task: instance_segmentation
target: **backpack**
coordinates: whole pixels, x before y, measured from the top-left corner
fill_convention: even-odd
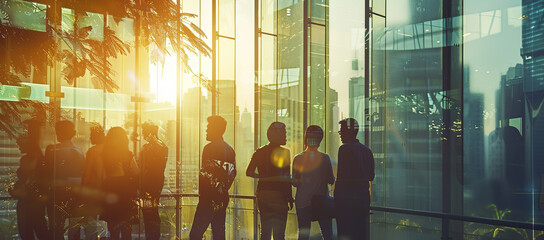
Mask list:
[[[211,159],[202,166],[200,172],[200,176],[208,180],[211,188],[215,190],[215,193],[222,194],[227,193],[233,183],[236,176],[236,171],[235,164],[221,160],[215,159]],[[224,149],[224,154],[226,160],[227,158],[227,151],[228,150]]]

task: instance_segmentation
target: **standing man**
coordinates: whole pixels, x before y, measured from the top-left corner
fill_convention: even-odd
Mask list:
[[[207,118],[208,123],[206,133],[206,140],[211,141],[203,148],[202,159],[202,165],[199,178],[199,202],[196,211],[190,235],[190,240],[201,240],[209,224],[211,223],[213,238],[215,240],[225,240],[225,226],[226,210],[229,200],[228,190],[230,189],[236,175],[235,157],[235,153],[232,147],[223,140],[223,135],[226,129],[226,120],[219,116],[211,116]]]
[[[86,207],[85,209],[86,213],[84,219],[85,240],[91,240],[98,239],[98,216],[100,212],[100,191],[104,174],[102,155],[104,145],[105,135],[103,127],[96,123],[90,127],[90,140],[93,145],[86,153],[86,163],[85,170],[82,177],[82,184],[88,193],[83,200]]]
[[[351,240],[368,239],[369,231],[370,185],[374,178],[374,160],[372,152],[368,147],[360,143],[356,137],[359,130],[358,124],[356,120],[352,118],[348,118],[339,122],[340,126],[340,135],[343,145],[339,147],[338,157],[337,180],[334,192],[335,204],[337,211],[337,228],[339,240]]]
[[[85,159],[82,151],[72,143],[71,139],[76,135],[75,126],[72,122],[65,120],[61,120],[56,123],[55,127],[56,137],[59,143],[53,145],[49,145],[46,149],[44,163],[45,171],[47,175],[46,179],[50,187],[50,202],[47,208],[50,231],[54,240],[64,240],[64,227],[66,219],[73,220],[69,219],[77,198],[74,194],[73,190],[81,185],[81,181],[85,166]],[[80,235],[79,224],[71,224],[77,227],[70,228],[68,234],[68,239],[79,239]]]
[[[275,240],[281,240],[285,239],[285,232],[288,210],[293,207],[293,202],[290,172],[290,154],[289,150],[280,146],[286,145],[286,127],[284,123],[278,122],[273,122],[267,130],[268,144],[258,149],[253,155],[246,172],[247,176],[259,179],[257,187],[257,201],[261,222],[261,240],[270,240],[272,233]]]
[[[43,161],[43,155],[39,145],[40,141],[40,131],[41,125],[39,121],[33,119],[24,121],[27,130],[16,140],[22,155],[20,162],[20,166],[17,170],[17,175],[18,179],[14,186],[10,191],[11,195],[17,200],[17,220],[19,235],[22,240],[35,240],[35,234],[38,239],[43,240],[49,239],[45,214],[45,198],[41,186],[42,182],[38,173],[40,167]]]
[[[161,192],[164,185],[164,173],[167,161],[168,153],[168,148],[158,137],[158,126],[150,123],[144,123],[142,127],[142,134],[144,138],[148,143],[143,146],[140,155],[141,177],[141,191],[143,202],[142,210],[144,219],[146,239],[153,240],[158,240],[160,237],[160,220],[158,208]]]

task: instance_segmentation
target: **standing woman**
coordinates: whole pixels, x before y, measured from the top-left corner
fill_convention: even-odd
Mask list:
[[[331,160],[327,154],[319,152],[318,148],[323,138],[323,130],[318,126],[312,125],[307,128],[304,139],[305,151],[299,154],[294,158],[293,165],[293,184],[297,189],[295,197],[295,202],[299,228],[299,239],[309,239],[310,235],[311,221],[316,219],[319,223],[323,239],[327,240],[332,239],[332,218],[320,214],[316,206],[311,206],[319,203],[329,196],[329,191],[328,184],[334,184],[335,179],[332,168]]]
[[[132,152],[129,151],[129,143],[126,131],[120,127],[113,127],[108,132],[105,140],[102,154],[104,171],[105,177],[102,184],[102,188],[106,194],[104,210],[101,218],[107,222],[110,233],[110,239],[131,239],[132,223],[137,215],[137,207],[135,201],[137,194],[137,184],[138,168],[135,162]]]

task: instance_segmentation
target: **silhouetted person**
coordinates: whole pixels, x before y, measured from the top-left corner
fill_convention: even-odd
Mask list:
[[[76,133],[74,124],[66,120],[61,120],[56,123],[55,128],[56,136],[59,144],[50,145],[46,148],[45,157],[45,166],[47,174],[48,183],[51,183],[50,203],[47,210],[49,221],[49,226],[53,239],[64,239],[64,226],[67,218],[72,222],[76,219],[70,219],[73,209],[78,200],[73,190],[81,186],[81,178],[83,174],[85,166],[85,159],[82,151],[71,142]],[[68,239],[80,239],[79,225],[75,228],[69,228],[68,235]]]
[[[45,204],[42,190],[39,186],[39,181],[37,173],[43,161],[43,155],[39,146],[40,134],[40,123],[34,120],[25,120],[26,128],[26,132],[17,139],[17,143],[19,147],[20,151],[23,155],[20,160],[20,166],[17,171],[17,175],[18,179],[14,187],[10,192],[13,197],[17,199],[17,221],[19,234],[22,240],[34,240],[36,235],[39,240],[48,239],[48,231],[45,216]]]
[[[348,118],[339,122],[340,126],[340,135],[343,145],[340,146],[338,154],[337,180],[334,191],[334,199],[337,212],[337,228],[339,240],[347,239],[352,240],[367,239],[369,234],[369,215],[370,197],[369,184],[374,178],[374,160],[372,152],[368,147],[360,143],[356,138],[359,129],[357,121],[352,118]]]
[[[101,210],[101,206],[99,201],[101,196],[100,190],[104,176],[104,172],[102,154],[104,146],[105,134],[103,128],[98,124],[94,124],[90,129],[90,139],[93,146],[89,148],[86,154],[86,164],[84,173],[82,179],[82,184],[85,188],[85,197],[84,201],[86,214],[84,221],[85,235],[85,240],[98,239],[98,216]]]
[[[205,231],[210,223],[212,228],[213,239],[218,240],[225,239],[225,226],[226,210],[229,200],[228,190],[230,189],[236,175],[235,160],[235,153],[232,147],[223,140],[223,135],[226,129],[227,122],[221,116],[211,116],[207,118],[208,124],[206,132],[206,140],[211,142],[204,147],[202,154],[202,167],[200,171],[199,182],[199,193],[200,195],[190,235],[190,240],[201,240]]]
[[[289,150],[282,147],[281,146],[286,144],[286,127],[284,123],[278,122],[273,122],[267,130],[268,144],[256,150],[252,157],[246,172],[246,175],[254,178],[258,178],[257,193],[256,192],[257,201],[261,222],[261,239],[266,240],[271,239],[272,233],[275,240],[284,240],[288,209],[293,207],[292,189],[290,177],[290,154]]]
[[[164,183],[164,173],[167,161],[168,153],[168,148],[158,137],[158,126],[148,123],[144,123],[142,127],[142,134],[144,138],[148,143],[144,145],[140,153],[141,185],[141,197],[143,200],[144,206],[142,207],[142,211],[144,219],[146,240],[158,240],[160,237],[160,221],[158,205],[159,204],[160,196]]]
[[[304,139],[306,148],[305,151],[294,157],[293,164],[293,184],[297,189],[295,197],[295,203],[298,221],[299,233],[299,239],[310,239],[311,220],[316,219],[319,223],[323,239],[328,240],[332,239],[332,218],[319,214],[322,209],[314,209],[321,206],[312,206],[312,199],[314,205],[319,201],[329,196],[329,191],[328,184],[334,184],[335,179],[330,158],[327,154],[319,152],[318,148],[323,138],[323,130],[318,126],[312,125],[307,128]]]
[[[129,143],[126,131],[120,127],[113,127],[108,132],[104,144],[102,155],[104,171],[105,176],[101,187],[106,194],[104,213],[99,217],[107,222],[110,233],[110,239],[131,239],[132,225],[136,219],[137,214],[137,207],[134,201],[137,196],[137,177],[139,171],[132,153],[129,149]]]

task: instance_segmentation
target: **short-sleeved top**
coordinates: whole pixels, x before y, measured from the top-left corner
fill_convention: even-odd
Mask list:
[[[166,145],[160,141],[154,141],[144,145],[140,154],[140,165],[142,173],[141,178],[141,189],[144,194],[147,193],[153,196],[158,196],[161,192],[164,185],[164,173],[167,161],[168,155],[168,149]]]
[[[218,185],[230,185],[231,183],[229,177],[229,173],[236,175],[235,154],[234,150],[229,144],[222,140],[217,140],[209,143],[204,147],[202,155],[202,166],[201,173],[199,176],[199,190],[200,198],[202,199],[218,201],[228,201],[228,189],[221,189]],[[221,163],[221,167],[212,167],[217,165]]]
[[[288,149],[278,146],[272,146],[269,144],[258,149],[252,156],[248,169],[256,169],[260,177],[258,181],[257,192],[262,191],[277,191],[283,193],[286,201],[293,202],[290,175],[290,153]]]
[[[358,140],[351,142],[347,142],[340,146],[338,154],[337,180],[334,193],[335,198],[348,198],[353,199],[366,198],[369,194],[369,181],[373,181],[375,174],[373,153],[368,147],[362,144]]]
[[[81,180],[85,167],[85,159],[82,151],[70,141],[66,141],[53,145],[49,145],[46,149],[44,163],[47,174],[46,173],[47,180],[54,184],[57,181],[63,181],[71,185],[77,185],[81,184]]]
[[[329,191],[328,184],[333,184],[335,180],[330,157],[326,154],[315,151],[309,151],[298,154],[293,161],[293,185],[297,188],[295,198],[295,203],[297,208],[303,208],[311,206],[311,201],[314,196],[329,196]]]

